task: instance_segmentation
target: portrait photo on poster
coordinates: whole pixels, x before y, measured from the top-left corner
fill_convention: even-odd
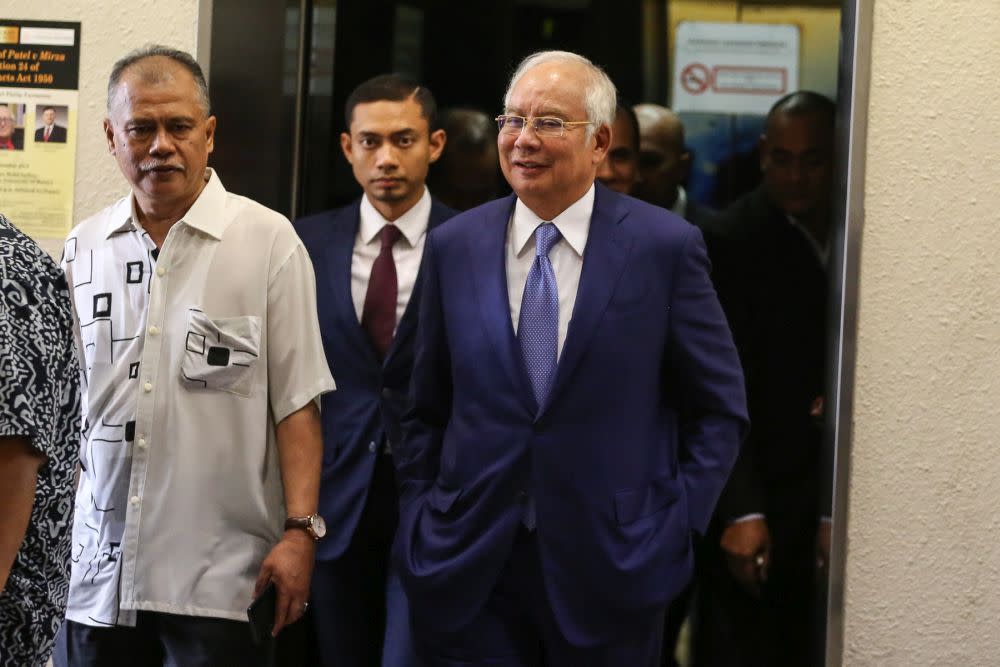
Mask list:
[[[0,100],[0,150],[24,150],[24,121],[25,105]]]
[[[35,108],[35,126],[34,139],[35,143],[65,144],[67,140],[67,129],[69,120],[68,105],[37,104]]]

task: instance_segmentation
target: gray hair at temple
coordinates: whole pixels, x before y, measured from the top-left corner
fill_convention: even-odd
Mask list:
[[[107,108],[110,113],[122,75],[128,68],[137,67],[142,78],[149,83],[157,83],[165,80],[169,75],[163,68],[156,65],[138,64],[143,60],[156,57],[165,57],[180,65],[190,73],[195,81],[198,93],[198,101],[206,116],[210,115],[210,103],[208,86],[201,67],[189,53],[163,45],[151,44],[129,53],[115,63],[109,77],[107,95]]]
[[[513,89],[523,75],[536,66],[553,62],[583,65],[587,71],[588,77],[586,88],[583,92],[587,119],[591,123],[586,130],[588,139],[602,125],[612,126],[615,118],[617,95],[616,87],[604,71],[588,59],[578,54],[566,51],[551,50],[534,53],[522,60],[512,76],[504,97],[504,106],[506,111]]]

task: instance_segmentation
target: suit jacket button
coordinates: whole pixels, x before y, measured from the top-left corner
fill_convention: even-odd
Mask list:
[[[526,501],[528,497],[528,493],[523,489],[516,492],[515,497],[517,502],[522,503]]]
[[[375,441],[371,441],[369,444],[368,448],[371,453],[375,453],[377,449],[377,445]]]
[[[392,394],[393,393],[391,389],[387,387],[386,387],[381,390],[381,394],[383,398],[387,398],[385,399],[391,398]]]

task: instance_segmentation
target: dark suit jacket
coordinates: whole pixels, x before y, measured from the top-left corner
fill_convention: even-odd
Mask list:
[[[690,576],[692,531],[704,532],[746,427],[743,381],[733,342],[709,278],[706,253],[699,230],[665,210],[613,192],[598,184],[576,302],[550,395],[542,406],[536,406],[511,322],[505,266],[505,244],[514,195],[463,213],[430,234],[425,252],[424,281],[412,387],[414,406],[404,419],[405,441],[396,458],[401,494],[400,524],[393,550],[416,620],[433,631],[457,631],[484,606],[506,561],[522,520],[527,494],[535,498],[538,545],[547,593],[562,633],[577,646],[613,640],[666,605]]]
[[[299,219],[293,224],[311,257],[315,269],[319,320],[326,357],[337,386],[335,391],[322,395],[321,410],[324,450],[319,509],[327,524],[328,535],[317,544],[317,558],[325,560],[338,558],[347,548],[355,531],[366,500],[376,458],[387,440],[392,448],[401,442],[400,418],[405,408],[413,356],[413,341],[419,309],[420,275],[384,362],[380,364],[372,346],[358,320],[351,295],[351,265],[355,239],[360,223],[359,200],[348,206]],[[456,212],[434,201],[427,225],[431,230]]]
[[[823,378],[825,353],[827,285],[825,270],[801,230],[794,227],[780,210],[773,206],[761,187],[736,201],[709,224],[714,279],[734,335],[744,368],[750,414],[753,426],[718,506],[721,523],[752,513],[765,513],[771,519],[803,512],[815,514],[819,491],[820,423],[809,414],[813,401],[824,392]]]
[[[65,143],[67,140],[67,131],[65,127],[54,124],[49,139],[49,143]],[[35,142],[44,142],[44,127],[43,127],[36,130],[34,137]]]

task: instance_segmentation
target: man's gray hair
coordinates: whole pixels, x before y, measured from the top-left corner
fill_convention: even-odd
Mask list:
[[[583,92],[587,119],[592,124],[586,128],[588,138],[602,125],[612,126],[616,111],[617,92],[614,84],[603,70],[588,59],[578,54],[566,51],[551,50],[537,52],[523,59],[512,76],[504,97],[504,108],[507,109],[513,89],[525,73],[536,66],[553,62],[583,65],[588,74],[586,88]]]
[[[110,113],[121,77],[127,69],[148,58],[159,57],[165,57],[182,66],[192,75],[196,84],[198,96],[198,102],[203,109],[206,116],[211,112],[208,86],[201,67],[198,63],[189,53],[162,45],[150,44],[129,53],[115,63],[109,76],[107,96],[107,108]],[[164,80],[167,74],[154,68],[144,68],[142,72],[143,79],[152,82],[158,82]]]

